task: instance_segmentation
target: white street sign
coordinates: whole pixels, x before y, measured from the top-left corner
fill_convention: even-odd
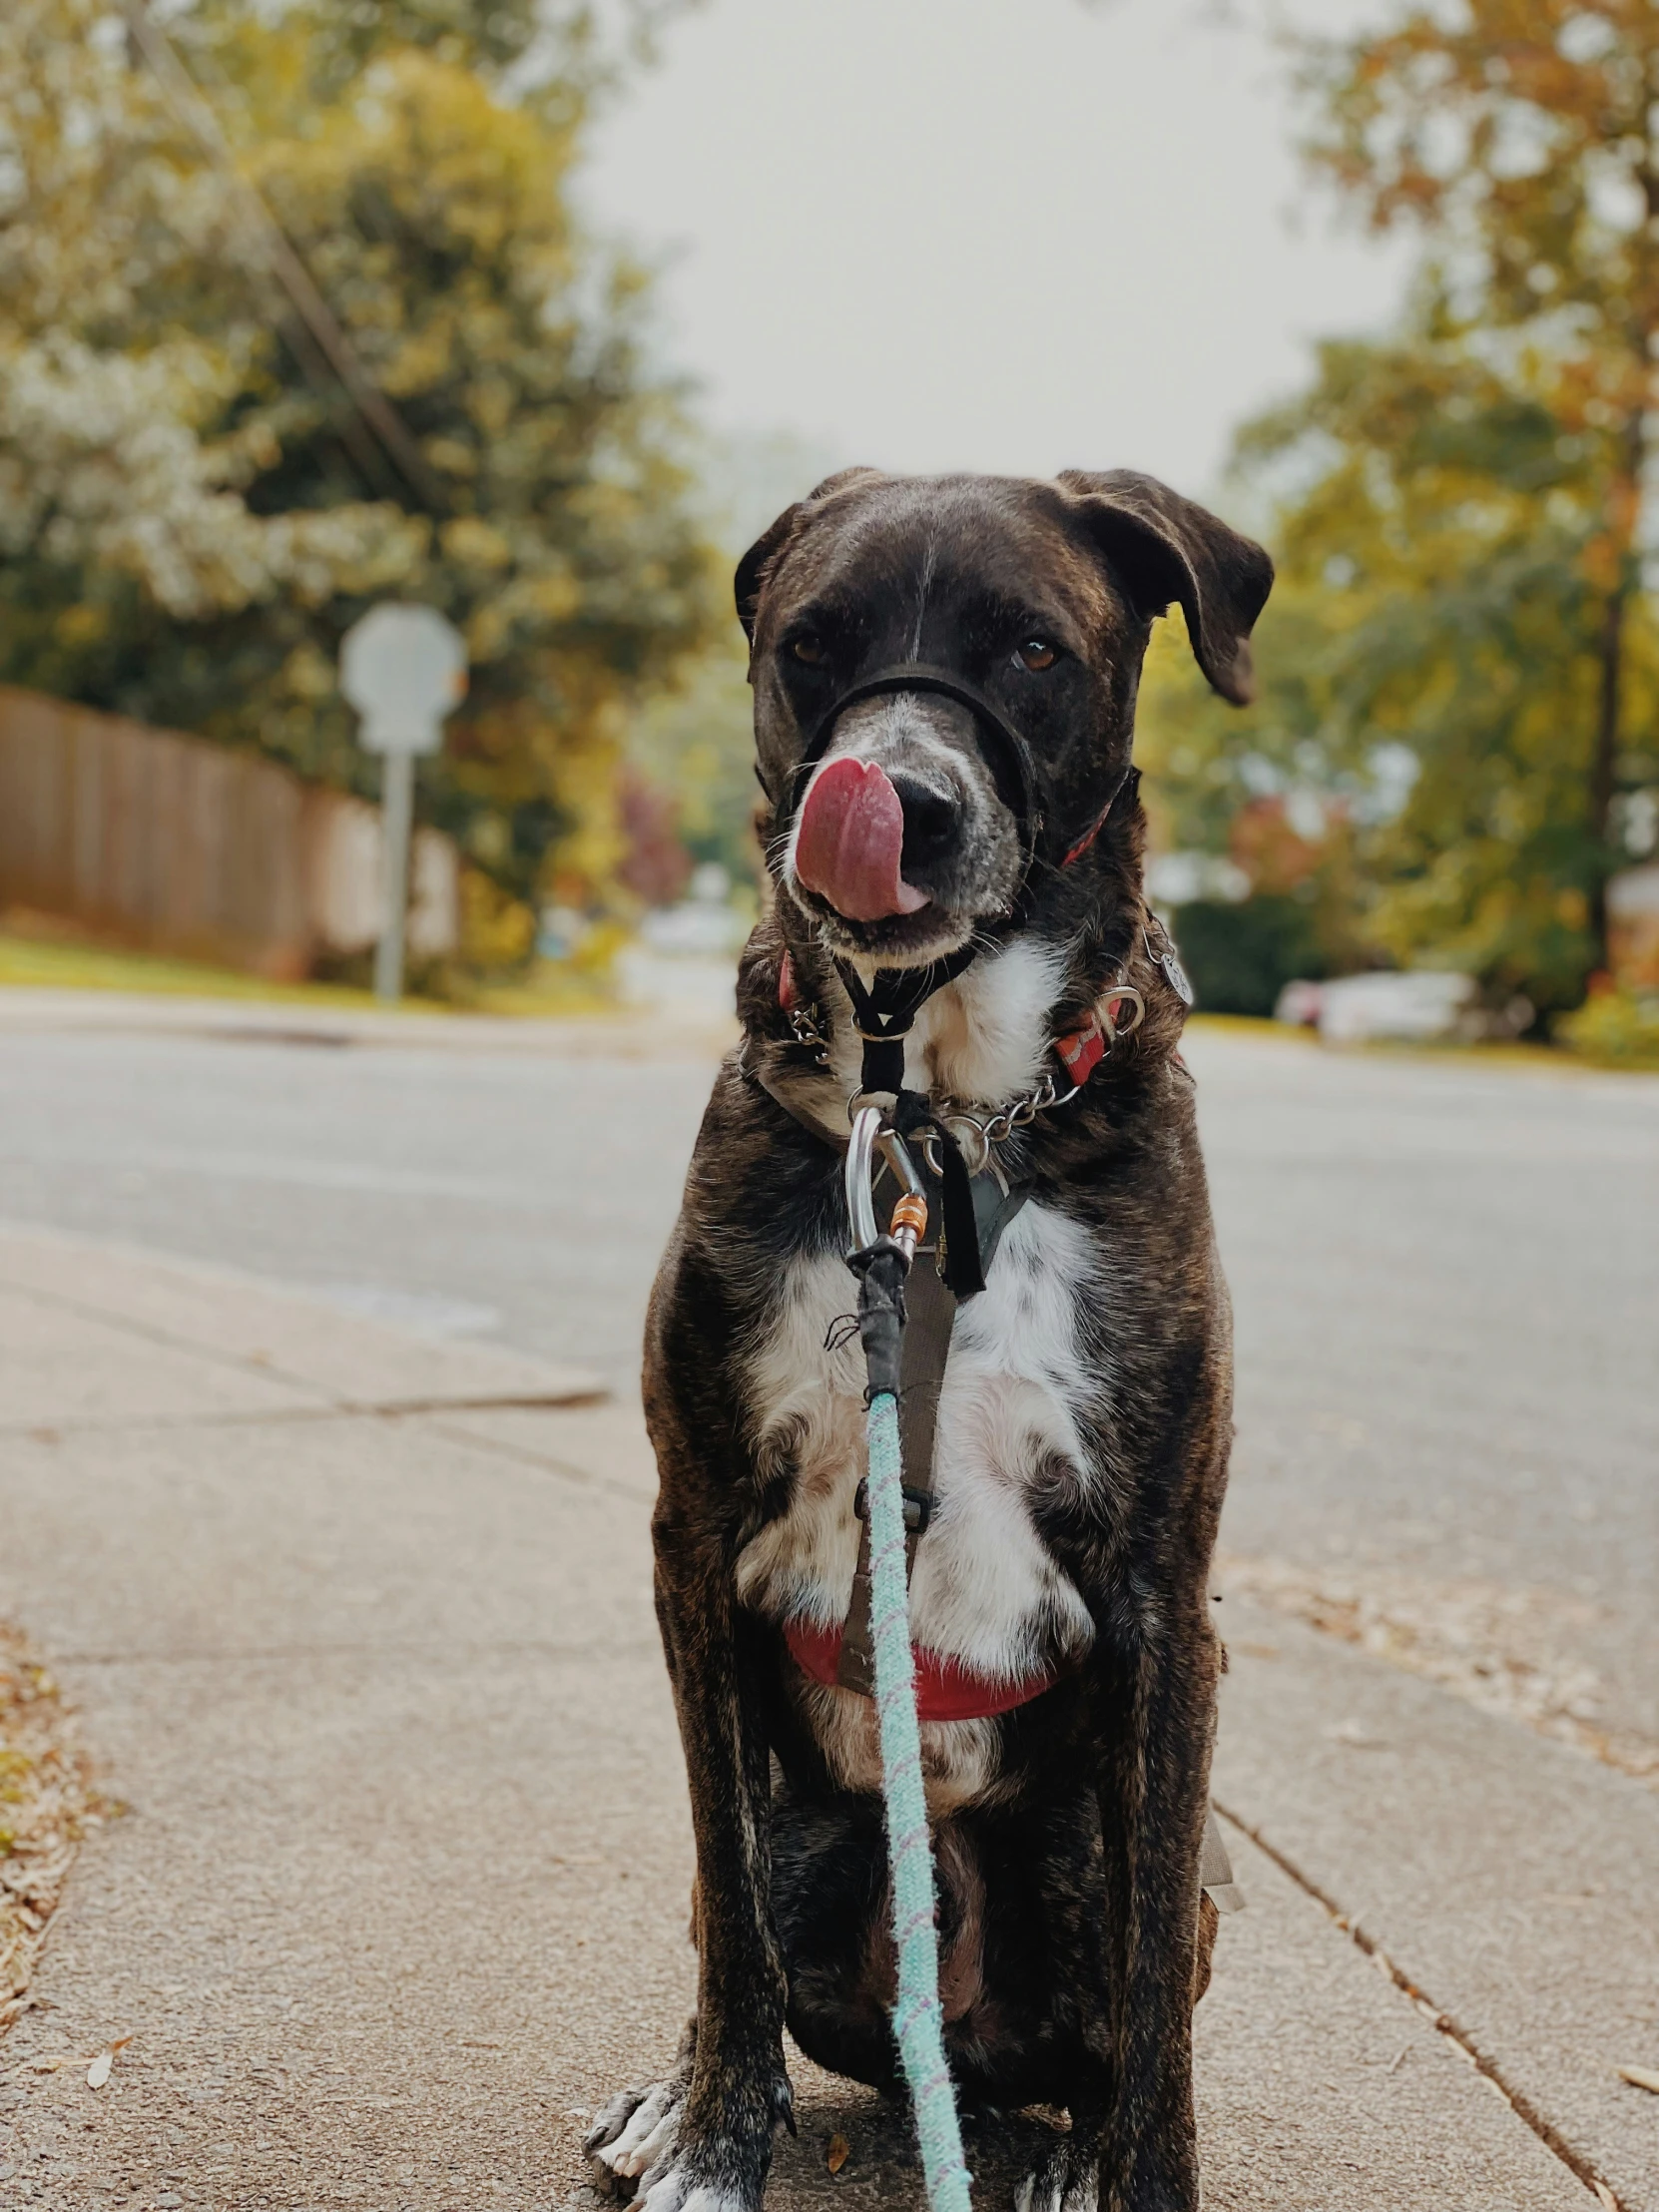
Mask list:
[[[460,634],[436,611],[422,606],[384,603],[363,616],[343,638],[340,657],[340,691],[362,719],[358,738],[366,750],[383,755],[382,814],[383,922],[375,960],[375,991],[383,1000],[401,996],[408,853],[413,812],[413,764],[415,756],[436,752],[441,744],[443,720],[466,694],[466,652]]]
[[[423,606],[386,603],[371,610],[344,636],[340,657],[341,693],[362,719],[360,741],[368,751],[384,754],[428,754],[440,749],[443,720],[466,694],[466,652],[460,633],[436,611]]]

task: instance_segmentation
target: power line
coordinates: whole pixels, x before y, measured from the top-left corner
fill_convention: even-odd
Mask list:
[[[372,439],[365,439],[355,420],[343,433],[356,459],[382,481],[382,454],[425,507],[440,514],[449,506],[444,490],[400,416],[364,368],[352,344],[262,195],[239,171],[216,115],[197,87],[163,27],[153,18],[146,0],[122,0],[130,28],[177,120],[189,131],[227,185],[238,215],[261,257],[285,291],[298,322],[300,365],[310,373],[332,371]]]

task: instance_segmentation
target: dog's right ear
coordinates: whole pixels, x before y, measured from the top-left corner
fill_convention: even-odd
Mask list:
[[[1250,635],[1272,589],[1275,568],[1265,549],[1155,479],[1128,470],[1097,472],[1063,471],[1058,479],[1133,602],[1147,615],[1161,615],[1173,600],[1182,605],[1194,654],[1213,688],[1235,705],[1248,705],[1255,694]]]
[[[882,472],[864,465],[839,470],[816,485],[807,498],[788,507],[752,546],[739,563],[735,575],[735,597],[738,616],[748,638],[753,645],[760,600],[771,566],[821,502],[864,479],[877,480]]]
[[[807,502],[796,502],[783,512],[741,558],[735,573],[735,596],[737,613],[749,642],[753,645],[761,592],[766,572],[776,556],[794,535],[805,512]]]

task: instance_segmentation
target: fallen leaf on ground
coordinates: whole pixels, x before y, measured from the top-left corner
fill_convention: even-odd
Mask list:
[[[850,2147],[845,2137],[836,2132],[830,2139],[827,2152],[827,2166],[831,2175],[837,2174],[845,2164],[850,2155]]]
[[[1478,1706],[1506,1714],[1650,1784],[1659,1786],[1659,1741],[1605,1725],[1599,1714],[1607,1687],[1584,1653],[1603,1615],[1596,1605],[1547,1590],[1469,1579],[1442,1581],[1379,1569],[1305,1569],[1284,1560],[1223,1554],[1217,1568],[1228,1594],[1246,1596],[1333,1638],[1353,1644],[1391,1664],[1426,1677]]]
[[[1355,1749],[1368,1751],[1387,1748],[1383,1741],[1371,1734],[1359,1720],[1349,1717],[1340,1722],[1325,1726],[1321,1732],[1327,1739]]]
[[[1621,2078],[1628,2083],[1659,2095],[1659,2071],[1638,2066],[1620,2066],[1617,2070]]]
[[[92,2058],[88,2067],[86,2079],[88,2088],[96,2090],[102,2088],[110,2078],[115,2056],[132,2041],[131,2035],[114,2040]]]
[[[4,1795],[0,1824],[0,2036],[28,2008],[30,1976],[82,1835],[112,1808],[93,1791],[89,1763],[77,1740],[73,1716],[62,1706],[54,1679],[17,1631],[0,1620],[0,1786]],[[29,2071],[57,2071],[37,2063]],[[71,2053],[66,2064],[85,2064]]]

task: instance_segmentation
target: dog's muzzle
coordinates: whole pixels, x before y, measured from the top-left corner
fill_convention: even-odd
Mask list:
[[[895,664],[871,673],[839,695],[821,718],[792,776],[792,810],[800,805],[808,783],[830,744],[840,716],[865,699],[906,692],[925,693],[948,698],[969,709],[983,738],[989,741],[991,773],[1018,824],[1025,875],[1037,855],[1050,810],[1047,781],[1025,737],[990,698],[951,671],[920,662]],[[891,806],[875,791],[865,802],[890,812],[901,834],[897,797],[884,774],[877,768],[874,773],[891,796]],[[896,902],[881,909],[885,914],[915,909]],[[814,788],[815,794],[839,765],[834,763]]]
[[[790,812],[801,808],[808,785],[832,740],[837,721],[851,707],[866,699],[905,692],[940,695],[968,708],[987,747],[988,763],[999,791],[1016,820],[1022,854],[1020,902],[1037,862],[1068,867],[1086,852],[1101,830],[1132,771],[1127,761],[1097,815],[1064,845],[1055,834],[1053,794],[1045,771],[1022,732],[986,694],[950,670],[920,662],[904,662],[881,668],[841,692],[821,718],[790,778]],[[832,874],[864,912],[842,907],[853,918],[873,919],[917,910],[924,901],[902,881],[898,866],[903,834],[902,806],[889,778],[872,764],[847,763],[864,781],[857,786],[834,765],[812,787],[815,798],[833,771],[838,782],[826,793],[815,823],[801,822],[809,865],[803,880],[812,889],[814,874]]]
[[[905,828],[903,803],[897,788],[878,764],[845,755],[823,766],[812,780],[803,804],[794,859],[796,877],[805,888],[823,894],[846,919],[869,921],[915,912],[928,903],[926,894],[905,881],[901,872]]]

